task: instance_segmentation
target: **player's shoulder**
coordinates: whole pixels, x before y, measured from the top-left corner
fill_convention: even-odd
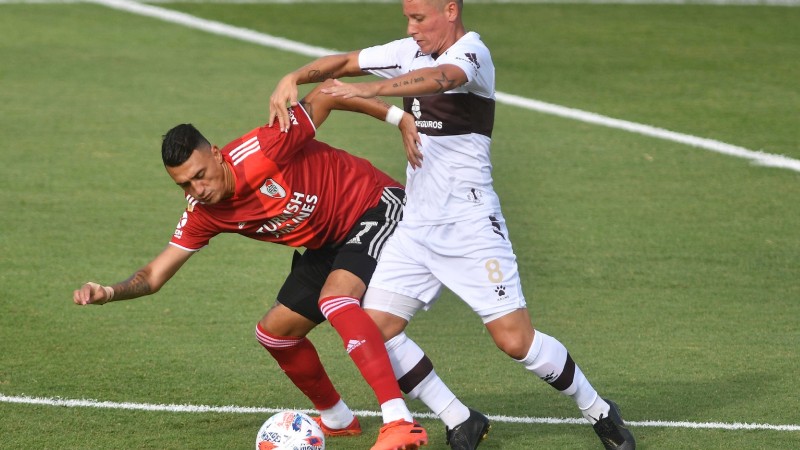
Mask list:
[[[419,50],[418,44],[410,37],[405,37],[362,49],[359,53],[359,58],[363,58],[365,56],[371,56],[385,54],[400,55],[409,53],[414,54]]]
[[[257,138],[258,135],[262,133],[266,125],[264,125],[252,129],[246,133],[234,139],[229,142],[221,149],[223,153],[229,153],[233,150],[241,146],[245,142],[252,141]]]
[[[477,32],[471,31],[468,32],[457,41],[453,45],[448,51],[455,49],[459,52],[465,52],[467,51],[480,54],[489,55],[490,51],[487,45],[482,40],[480,36]]]

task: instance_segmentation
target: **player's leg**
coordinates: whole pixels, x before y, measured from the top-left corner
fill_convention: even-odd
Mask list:
[[[385,423],[400,419],[410,422],[414,421],[402,398],[402,394],[392,373],[389,358],[383,343],[382,335],[374,323],[360,306],[360,299],[366,289],[364,282],[357,276],[347,270],[339,269],[331,272],[326,283],[321,292],[319,306],[323,314],[341,337],[346,351],[374,392],[382,408]]]
[[[396,449],[403,448],[414,449],[427,443],[427,432],[413,420],[394,376],[381,332],[359,304],[377,264],[377,260],[386,239],[397,225],[401,212],[403,190],[386,189],[379,205],[367,211],[360,219],[337,252],[332,268],[321,291],[319,304],[320,310],[341,337],[347,352],[376,395],[380,404],[384,425],[372,450]]]
[[[443,421],[446,427],[446,442],[453,450],[474,450],[488,435],[490,424],[488,419],[483,414],[464,405],[448,387],[435,371],[432,362],[419,346],[402,331],[410,318],[423,304],[419,301],[377,289],[369,288],[367,296],[373,291],[373,307],[383,307],[394,303],[396,313],[402,314],[403,318],[388,312],[367,309],[368,313],[375,319],[381,329],[388,336],[395,334],[385,343],[401,390],[412,399],[419,399],[435,414]],[[406,308],[396,306],[401,302],[411,306],[416,302],[420,306]],[[380,303],[379,297],[395,299],[391,302]]]
[[[425,255],[424,249],[412,237],[422,235],[417,231],[401,224],[384,249],[380,260],[364,299],[363,306],[376,323],[383,334],[395,374],[402,390],[412,399],[419,399],[444,422],[447,428],[447,440],[453,450],[473,450],[489,431],[489,421],[481,414],[465,406],[450,390],[436,373],[431,361],[418,345],[404,334],[404,330],[413,315],[420,309],[427,309],[437,298],[442,284],[431,275],[424,261],[415,261],[412,255]],[[416,298],[425,298],[425,302]]]
[[[515,256],[508,238],[508,232],[501,214],[496,214],[485,220],[455,224],[449,229],[444,229],[441,236],[468,235],[472,237],[468,245],[461,242],[449,244],[442,237],[442,247],[455,246],[462,248],[459,253],[453,252],[441,269],[440,277],[446,280],[445,284],[469,304],[480,316],[498,348],[563,394],[573,399],[586,419],[595,426],[602,419],[613,415],[610,404],[600,397],[562,343],[553,337],[534,329],[523,295]],[[609,448],[633,448],[633,437],[623,428],[616,433],[617,445]],[[601,435],[604,445],[609,446],[608,441]],[[459,231],[452,227],[463,227]]]
[[[635,449],[635,440],[622,419],[617,405],[600,397],[580,368],[573,360],[565,346],[557,339],[538,330],[534,331],[527,309],[520,309],[486,323],[487,328],[498,347],[544,381],[564,395],[572,397],[585,419],[591,423],[606,449]]]
[[[309,331],[325,320],[317,305],[320,290],[331,265],[332,255],[318,254],[313,252],[301,255],[296,251],[292,263],[292,270],[278,294],[278,301],[257,325],[256,336],[261,345],[265,347],[290,379],[312,402],[320,415],[320,424],[327,435],[359,435],[361,431],[358,421],[337,392],[327,374],[312,343],[306,336]]]

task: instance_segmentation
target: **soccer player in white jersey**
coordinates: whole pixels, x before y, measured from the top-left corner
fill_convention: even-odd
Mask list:
[[[277,120],[282,130],[287,130],[286,105],[297,101],[297,85],[332,78],[373,74],[385,79],[362,83],[339,83],[322,91],[334,96],[370,98],[376,96],[403,96],[404,110],[416,117],[416,130],[402,134],[408,159],[407,178],[407,201],[402,222],[384,250],[362,304],[383,332],[398,379],[407,381],[400,387],[412,397],[419,397],[446,422],[448,442],[453,449],[475,449],[490,427],[487,418],[463,405],[446,389],[417,345],[411,345],[403,330],[418,310],[430,308],[445,285],[465,301],[480,316],[499,349],[575,402],[607,449],[635,449],[635,439],[625,425],[616,404],[599,396],[561,342],[533,328],[520,283],[515,254],[512,248],[498,198],[492,186],[490,148],[495,102],[494,66],[489,51],[477,33],[466,31],[461,18],[462,0],[402,0],[409,37],[362,50],[320,58],[283,77],[270,98],[270,123]],[[387,122],[401,115],[402,111],[387,114]]]

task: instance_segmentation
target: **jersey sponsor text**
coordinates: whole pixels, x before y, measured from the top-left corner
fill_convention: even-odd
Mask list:
[[[315,209],[319,199],[317,195],[309,195],[299,192],[294,192],[291,198],[285,207],[282,213],[272,218],[258,228],[257,233],[269,233],[276,237],[290,233],[311,216]]]

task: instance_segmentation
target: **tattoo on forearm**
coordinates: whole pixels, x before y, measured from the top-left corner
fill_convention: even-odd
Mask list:
[[[452,79],[447,78],[446,74],[442,71],[441,78],[434,78],[433,80],[438,84],[438,88],[433,92],[438,93],[442,93],[457,87],[456,81]],[[419,76],[408,79],[396,80],[392,85],[392,87],[397,88],[425,82],[426,78],[423,76]]]
[[[113,300],[131,299],[151,294],[152,290],[143,272],[139,271],[123,282],[113,286],[115,294]]]
[[[444,92],[454,88],[456,81],[451,79],[448,79],[444,71],[441,74],[442,78],[438,79],[433,79],[440,85],[438,92]]]
[[[381,105],[386,107],[387,109],[391,107],[392,105],[390,104],[378,97],[373,97],[374,101]]]
[[[398,88],[396,87],[406,86],[418,83],[425,81],[425,77],[419,76],[406,80],[399,80],[393,83],[392,87]]]
[[[334,78],[334,72],[323,72],[317,69],[313,69],[309,71],[307,75],[310,81],[314,83],[321,82],[329,78]]]

